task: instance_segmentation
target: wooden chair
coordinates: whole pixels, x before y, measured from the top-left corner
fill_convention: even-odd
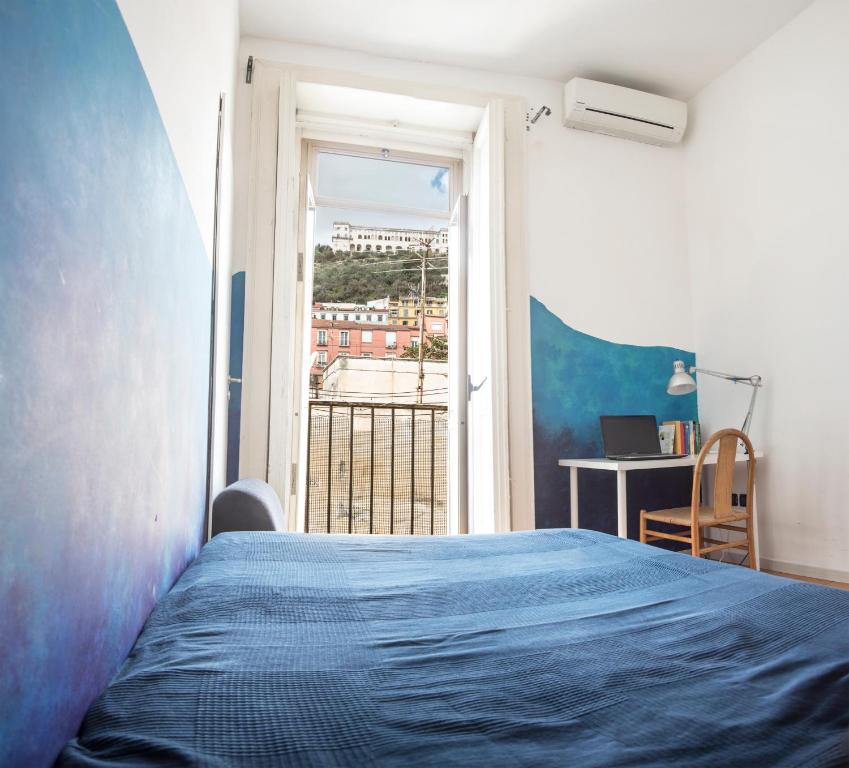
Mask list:
[[[727,549],[746,549],[748,553],[748,566],[756,568],[752,510],[755,468],[756,460],[751,442],[744,433],[736,429],[723,429],[713,434],[704,444],[698,456],[694,470],[691,506],[654,511],[640,510],[640,541],[645,543],[662,539],[682,542],[690,545],[690,554],[696,557]],[[746,496],[746,508],[732,507],[732,487],[738,441],[742,441],[748,450]],[[700,500],[701,479],[705,460],[710,449],[719,443],[714,483],[713,507],[702,506]],[[725,542],[704,536],[705,528],[724,529],[744,536]],[[647,524],[650,520],[684,528],[673,533],[647,529]]]

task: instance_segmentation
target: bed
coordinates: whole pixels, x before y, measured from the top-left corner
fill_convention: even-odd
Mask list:
[[[585,530],[547,530],[477,537],[373,537],[233,532],[215,537],[154,610],[127,661],[88,714],[77,737],[62,752],[59,765],[312,766],[656,766],[841,766],[849,763],[849,592],[778,578],[744,568],[710,562]]]

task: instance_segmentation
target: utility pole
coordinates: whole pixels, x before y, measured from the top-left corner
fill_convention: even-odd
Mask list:
[[[418,370],[417,401],[419,404],[423,403],[424,383],[424,359],[425,325],[426,298],[427,286],[427,277],[426,270],[431,251],[430,249],[433,239],[427,240],[422,240],[419,241],[423,249],[421,257],[421,271],[419,305],[420,320],[419,325]]]

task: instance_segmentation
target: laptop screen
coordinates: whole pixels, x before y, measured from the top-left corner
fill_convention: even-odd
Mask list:
[[[634,416],[601,416],[600,421],[605,455],[648,454],[659,454],[661,450],[656,419],[654,415],[636,415]]]

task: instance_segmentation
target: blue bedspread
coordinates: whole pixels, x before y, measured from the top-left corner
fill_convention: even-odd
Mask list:
[[[549,530],[480,537],[373,537],[243,533],[218,535],[154,610],[131,655],[59,758],[62,765],[309,766],[748,766],[837,766],[849,763],[849,592],[781,579],[742,568],[700,560],[590,531]]]

